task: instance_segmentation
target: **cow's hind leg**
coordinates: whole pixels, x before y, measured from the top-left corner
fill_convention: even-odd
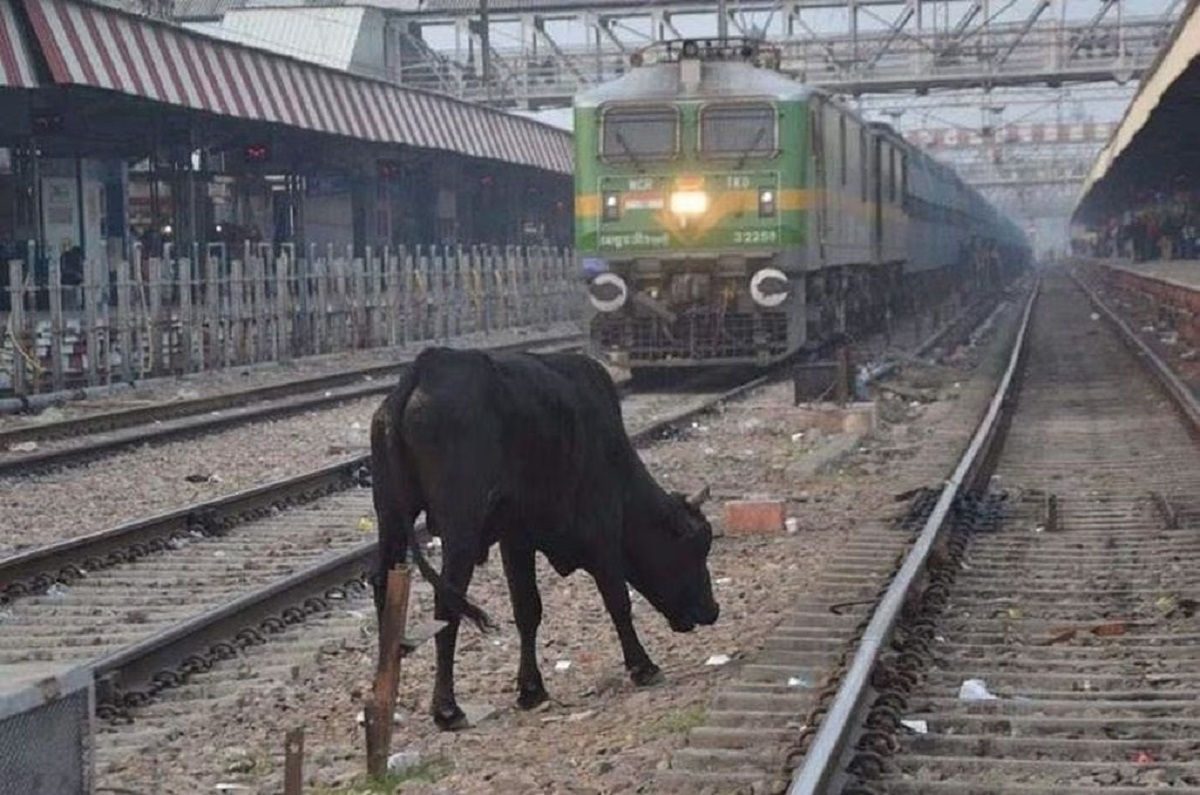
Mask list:
[[[514,615],[520,638],[520,660],[517,677],[519,694],[517,704],[522,709],[532,709],[549,699],[538,665],[536,650],[536,636],[542,616],[543,607],[537,584],[534,549],[527,544],[504,539],[500,543],[502,560],[508,584]]]
[[[598,567],[595,579],[606,608],[615,627],[622,648],[625,665],[633,682],[639,686],[648,686],[660,683],[664,678],[660,669],[652,661],[639,640],[632,622],[632,608],[627,586],[618,567]]]

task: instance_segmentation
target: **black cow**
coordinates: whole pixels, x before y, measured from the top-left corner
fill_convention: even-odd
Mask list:
[[[382,611],[387,571],[412,551],[419,570],[435,587],[435,617],[448,623],[436,636],[437,671],[431,712],[441,729],[462,729],[467,722],[456,702],[453,683],[454,654],[460,618],[469,618],[482,629],[495,628],[487,614],[465,597],[475,565],[485,561],[491,545],[498,541],[521,644],[518,705],[527,710],[548,699],[536,658],[536,634],[543,612],[535,575],[535,552],[542,552],[562,577],[582,568],[593,576],[620,640],[627,671],[639,687],[662,681],[661,671],[650,659],[633,629],[628,583],[647,599],[679,633],[716,621],[718,613],[707,565],[713,530],[699,508],[708,490],[693,498],[661,490],[644,466],[625,432],[617,391],[606,370],[590,358],[575,354],[500,354],[433,348],[423,351],[375,413],[371,430],[374,502],[379,524],[379,565],[375,587],[376,611]],[[432,570],[414,536],[414,520],[424,509],[428,531],[442,539],[442,574]]]

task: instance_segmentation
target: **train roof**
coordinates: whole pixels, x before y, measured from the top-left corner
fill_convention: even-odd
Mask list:
[[[680,64],[676,62],[662,62],[633,68],[621,77],[577,94],[573,103],[576,108],[596,107],[611,101],[641,101],[650,100],[673,101],[692,99],[699,100],[715,97],[745,98],[766,97],[787,101],[806,100],[817,93],[814,89],[792,80],[772,70],[737,61],[703,61],[701,65],[701,78],[698,88],[693,92],[686,91],[680,79]]]

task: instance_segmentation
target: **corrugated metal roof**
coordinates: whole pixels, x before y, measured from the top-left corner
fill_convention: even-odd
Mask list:
[[[349,71],[366,13],[364,7],[310,7],[306,8],[250,8],[230,10],[218,22],[191,22],[183,24],[186,28],[234,43],[264,49],[343,71]]]
[[[1165,93],[1200,53],[1200,1],[1191,0],[1177,24],[1172,36],[1150,73],[1142,81],[1121,122],[1104,148],[1098,156],[1083,186],[1080,203],[1084,202],[1095,185],[1103,179],[1117,159],[1130,145],[1145,126]]]
[[[31,88],[38,86],[38,82],[30,51],[16,18],[10,0],[0,0],[0,87]]]
[[[203,19],[216,19],[232,8],[240,7],[243,3],[239,0],[173,0],[172,17],[178,20]]]
[[[186,29],[75,0],[23,0],[41,50],[56,84],[87,86],[220,115],[277,124],[384,144],[403,144],[508,162],[568,174],[573,170],[571,136],[556,128],[442,95],[366,78],[265,51],[203,36]]]

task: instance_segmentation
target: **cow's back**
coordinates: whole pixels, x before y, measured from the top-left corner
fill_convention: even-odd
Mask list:
[[[425,350],[414,364],[415,387],[404,413],[404,436],[417,461],[438,472],[455,472],[465,490],[494,490],[505,497],[509,510],[524,520],[546,525],[567,522],[583,488],[602,487],[603,469],[629,445],[621,422],[619,403],[613,383],[603,368],[586,357],[566,354],[539,355],[478,352],[437,348]]]

